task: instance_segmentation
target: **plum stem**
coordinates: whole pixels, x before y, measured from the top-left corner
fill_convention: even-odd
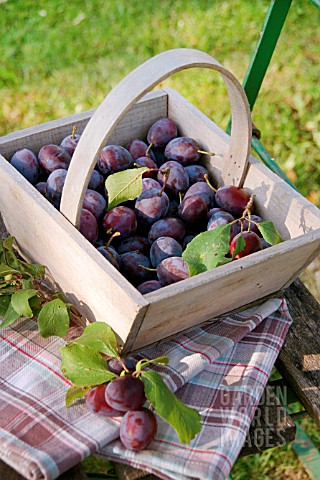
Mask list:
[[[214,152],[210,152],[202,150],[197,150],[197,153],[203,154],[211,156],[215,156],[216,154]]]
[[[209,180],[209,178],[208,174],[204,174],[204,178],[209,187],[214,191],[215,194],[217,191],[218,190],[214,188],[211,184]]]
[[[149,157],[149,152],[153,145],[153,142],[151,142],[148,147],[145,153],[145,156]]]
[[[168,168],[159,171],[164,175],[164,181],[163,185],[161,189],[158,193],[158,196],[161,197],[166,187],[166,185],[168,181],[170,173],[170,168]]]
[[[152,272],[156,272],[157,270],[158,269],[154,268],[147,267],[143,265],[141,265],[139,264],[138,266],[145,270],[147,270]]]
[[[123,369],[124,369],[126,373],[130,373],[130,370],[126,367],[125,363],[120,356],[119,358],[118,356],[118,359],[123,367]]]
[[[74,141],[75,137],[75,132],[77,129],[77,127],[75,126],[73,126],[72,131],[71,137]]]
[[[108,248],[115,237],[117,237],[121,235],[121,233],[117,231],[113,233],[112,229],[109,229],[107,232],[107,234],[111,234],[111,236],[106,245],[105,246],[106,249],[108,249]]]

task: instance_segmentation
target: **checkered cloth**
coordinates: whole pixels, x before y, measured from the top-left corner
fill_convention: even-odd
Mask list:
[[[0,375],[1,386],[0,397],[0,458],[28,479],[54,479],[91,454],[98,454],[148,471],[166,479],[182,480],[199,479],[224,479],[228,474],[243,444],[256,408],[291,321],[285,302],[274,298],[259,306],[237,314],[221,317],[176,338],[144,351],[142,357],[149,358],[166,355],[170,358],[169,366],[154,367],[162,373],[168,386],[175,392],[183,402],[201,412],[203,429],[189,445],[180,444],[175,431],[159,418],[157,436],[146,450],[138,452],[127,451],[118,440],[120,418],[106,418],[88,413],[83,400],[79,400],[69,408],[65,408],[65,393],[70,384],[60,373],[60,347],[65,343],[57,337],[46,339],[41,338],[33,321],[23,320],[13,329],[9,328],[0,331],[0,350],[1,354]]]

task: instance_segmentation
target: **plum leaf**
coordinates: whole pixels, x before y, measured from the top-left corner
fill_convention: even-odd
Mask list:
[[[95,349],[87,346],[74,344],[75,345],[68,345],[60,348],[62,356],[61,370],[65,377],[70,380],[73,384],[78,386],[89,387],[101,384],[110,381],[117,376],[108,369],[107,363]]]
[[[37,290],[30,288],[27,288],[19,290],[12,294],[11,303],[13,308],[18,314],[27,318],[32,318],[33,314],[32,310],[29,304],[29,299],[37,295]]]
[[[129,200],[134,200],[141,194],[142,190],[142,174],[150,169],[146,167],[142,167],[140,168],[130,169],[115,173],[109,176],[106,180],[105,185],[108,192],[108,210],[110,210],[121,203],[125,202]]]
[[[154,371],[142,371],[140,375],[143,382],[146,396],[158,415],[171,425],[176,431],[181,443],[189,443],[201,429],[201,418],[200,413],[196,410],[187,406],[171,392],[164,382],[160,374]]]
[[[66,407],[68,407],[76,400],[85,397],[88,392],[89,392],[90,388],[91,387],[82,387],[75,385],[74,385],[67,390],[66,395],[66,400],[65,398],[66,403]]]
[[[20,313],[16,312],[13,307],[11,302],[11,298],[10,297],[10,302],[7,309],[6,313],[5,313],[3,321],[1,325],[1,328],[5,328],[8,327],[21,317]]]
[[[233,259],[225,257],[229,251],[229,243],[231,224],[226,225],[220,225],[215,229],[201,233],[194,238],[187,246],[186,250],[183,252],[182,257],[188,265],[191,276],[201,273],[227,263]]]
[[[86,327],[81,336],[74,340],[68,343],[71,345],[75,344],[79,345],[88,346],[101,353],[103,353],[109,356],[116,357],[118,356],[117,340],[114,332],[110,326],[103,322],[94,322]]]
[[[259,223],[257,223],[257,226],[261,234],[265,241],[272,245],[275,245],[284,241],[284,240],[274,225],[271,221],[263,221]]]
[[[67,306],[64,302],[59,299],[55,299],[46,303],[42,308],[38,315],[38,326],[41,334],[45,339],[52,335],[56,335],[62,338],[67,332],[69,327],[70,317],[69,310]]]

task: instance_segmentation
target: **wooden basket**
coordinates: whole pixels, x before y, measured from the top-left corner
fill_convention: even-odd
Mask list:
[[[250,155],[251,135],[251,118],[248,103],[244,91],[232,74],[206,53],[190,49],[176,49],[159,54],[136,69],[117,85],[96,110],[9,134],[0,139],[0,171],[1,175],[0,210],[7,229],[16,239],[23,254],[30,259],[46,266],[61,289],[89,321],[105,321],[115,330],[123,344],[123,352],[128,353],[162,340],[224,313],[237,309],[278,292],[289,284],[316,257],[320,247],[320,211]],[[242,185],[254,195],[257,211],[264,219],[272,221],[286,241],[275,246],[143,296],[78,232],[77,227],[84,193],[102,147],[108,143],[125,145],[134,138],[144,139],[151,124],[163,116],[170,116],[178,125],[180,134],[195,138],[203,149],[218,153],[204,162],[218,185],[229,184]],[[20,148],[28,148],[37,153],[42,146],[49,143],[59,144],[75,124],[82,135],[69,168],[59,212],[6,161]],[[232,113],[232,131],[230,137],[174,90],[167,89],[146,93],[174,72],[193,67],[208,68],[219,71],[228,89]]]

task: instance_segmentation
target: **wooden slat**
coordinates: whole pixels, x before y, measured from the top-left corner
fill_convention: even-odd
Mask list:
[[[95,111],[94,109],[82,113],[44,123],[39,125],[10,133],[4,136],[0,137],[0,154],[9,160],[18,149],[27,148],[37,154],[42,146],[52,143],[59,144],[65,136],[70,134],[73,126],[77,126],[77,133],[82,134],[85,127]],[[120,144],[124,146],[134,138],[146,138],[148,127],[159,118],[167,116],[167,95],[163,90],[159,90],[147,94],[132,108],[119,124],[108,141],[113,144]],[[148,117],[148,123],[144,120]]]
[[[1,186],[0,193],[0,212],[3,204],[7,204],[2,213],[3,220],[8,231],[16,237],[18,245],[25,256],[47,267],[52,277],[71,303],[76,306],[85,319],[105,321],[112,327],[119,336],[120,343],[125,342],[135,320],[138,324],[142,320],[147,303],[139,293],[82,235],[76,228],[72,225],[31,185],[11,167],[11,165],[0,156],[0,163],[5,181]],[[23,209],[29,213],[24,216]]]
[[[310,243],[301,244],[298,238],[277,245],[273,247],[207,272],[197,275],[177,284],[166,287],[145,296],[150,303],[132,350],[139,350],[144,346],[181,332],[205,321],[244,306],[250,302],[263,298],[280,289],[290,280],[293,273],[299,271],[301,264],[307,263],[312,255],[319,250],[319,242],[317,238],[313,239],[310,232]]]
[[[293,318],[293,323],[288,332],[285,343],[276,362],[276,366],[315,422],[320,426],[320,339],[319,335],[320,315],[320,305],[298,278],[285,292],[285,297],[288,303],[289,310]]]

